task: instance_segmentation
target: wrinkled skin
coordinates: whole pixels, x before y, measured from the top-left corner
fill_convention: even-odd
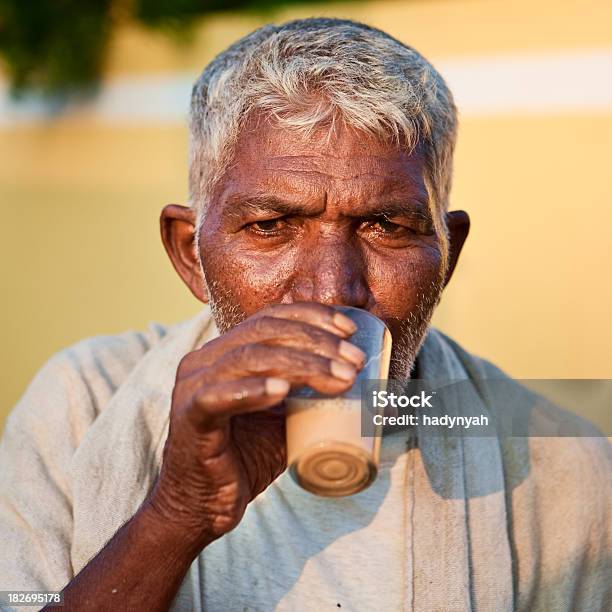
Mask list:
[[[195,217],[192,209],[171,205],[162,212],[162,238],[174,267],[198,300],[210,302],[221,336],[184,357],[179,367],[173,397],[170,428],[160,477],[149,501],[161,519],[180,526],[193,537],[200,548],[238,525],[248,503],[286,468],[283,400],[291,387],[306,385],[327,393],[340,393],[351,386],[363,360],[357,348],[350,344],[350,322],[334,319],[333,304],[363,307],[384,320],[392,331],[394,346],[392,376],[407,377],[443,287],[449,279],[469,229],[468,215],[460,211],[448,214],[451,259],[443,261],[441,242],[430,216],[424,178],[424,158],[418,149],[411,154],[346,128],[331,138],[320,132],[308,139],[253,119],[240,135],[233,162],[217,187],[201,227],[199,254],[194,252]]]

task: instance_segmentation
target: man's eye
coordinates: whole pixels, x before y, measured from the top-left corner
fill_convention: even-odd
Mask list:
[[[281,225],[281,219],[269,219],[255,222],[251,224],[251,227],[258,231],[263,233],[270,232],[280,229]]]
[[[380,219],[376,221],[375,226],[378,226],[383,232],[388,234],[397,233],[403,229],[405,229],[400,225],[392,222],[386,219]]]

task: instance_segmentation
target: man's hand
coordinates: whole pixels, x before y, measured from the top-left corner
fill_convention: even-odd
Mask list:
[[[339,394],[351,386],[364,360],[364,352],[345,340],[357,329],[352,321],[330,307],[312,302],[270,306],[250,317],[225,334],[184,357],[179,366],[173,393],[169,432],[159,479],[148,501],[150,508],[164,523],[173,525],[178,536],[186,539],[198,550],[234,528],[240,521],[248,504],[283,472],[286,466],[285,437],[285,415],[280,404],[291,388],[306,385],[322,393]]]
[[[364,354],[346,340],[356,329],[351,320],[331,308],[316,303],[269,306],[220,337],[184,357],[179,366],[173,393],[170,424],[161,472],[155,487],[138,511],[63,590],[65,610],[168,610],[193,560],[207,544],[229,531],[239,523],[249,502],[269,485],[285,468],[284,413],[279,405],[292,387],[306,385],[325,393],[341,393],[353,384],[357,370],[363,365]]]

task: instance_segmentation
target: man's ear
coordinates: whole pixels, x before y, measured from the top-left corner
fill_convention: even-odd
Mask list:
[[[174,204],[170,204],[163,208],[160,218],[160,227],[163,244],[174,268],[195,297],[200,301],[206,303],[208,302],[208,296],[195,249],[195,236],[196,212],[191,208]]]
[[[460,253],[469,233],[470,225],[470,218],[466,211],[459,210],[450,212],[446,214],[446,219],[449,235],[449,263],[444,285],[446,286],[450,280],[455,269]]]

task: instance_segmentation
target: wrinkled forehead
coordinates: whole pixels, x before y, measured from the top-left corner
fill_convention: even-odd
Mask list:
[[[316,203],[324,199],[327,204],[368,210],[392,201],[414,202],[429,210],[428,194],[425,182],[425,166],[424,157],[419,147],[410,153],[389,142],[340,125],[332,132],[327,127],[306,135],[291,129],[276,127],[268,122],[251,121],[241,132],[236,143],[232,160],[218,185],[212,204],[219,212],[233,205],[238,197],[279,197]]]

